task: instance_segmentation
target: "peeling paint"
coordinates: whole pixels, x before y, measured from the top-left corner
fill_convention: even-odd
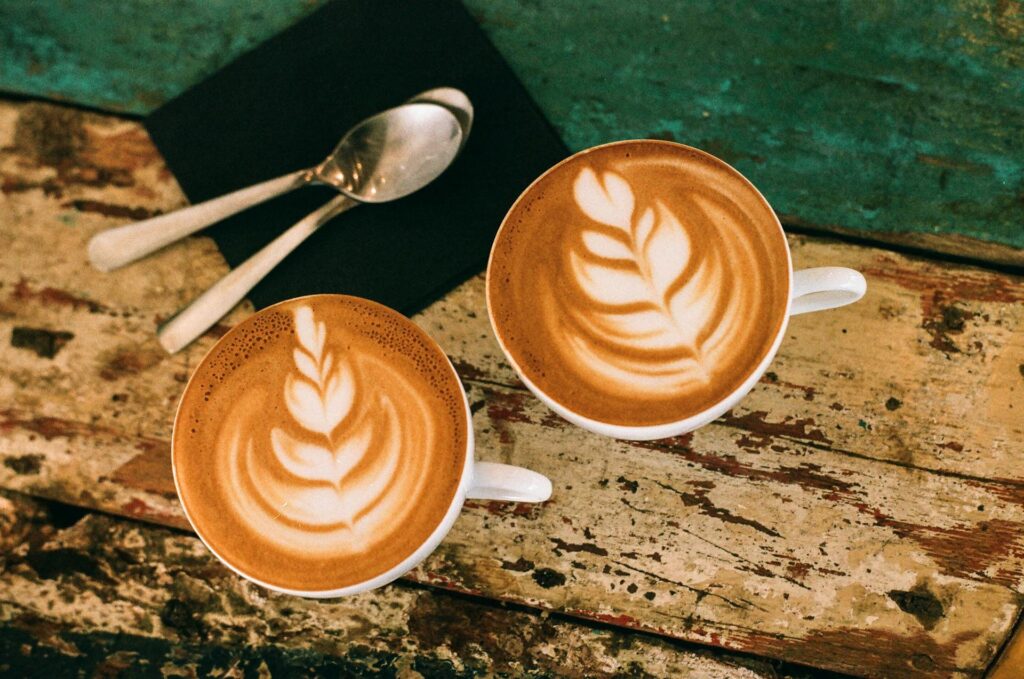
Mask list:
[[[39,357],[49,359],[54,358],[61,348],[74,338],[74,333],[67,331],[56,331],[40,328],[29,328],[17,326],[12,329],[10,346],[31,350]]]
[[[46,305],[65,307],[76,309],[83,308],[92,313],[104,313],[109,310],[105,305],[82,296],[76,295],[66,291],[52,287],[44,287],[40,289],[34,289],[27,279],[21,277],[15,286],[10,296],[11,301],[20,303],[29,302],[37,302]]]

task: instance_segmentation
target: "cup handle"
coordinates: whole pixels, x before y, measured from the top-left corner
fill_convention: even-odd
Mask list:
[[[840,307],[858,301],[866,293],[866,280],[860,272],[845,267],[818,267],[795,271],[793,275],[792,301],[790,315],[794,315]]]
[[[552,484],[548,478],[536,472],[520,467],[500,463],[484,462],[474,463],[473,479],[467,492],[467,499],[497,500],[525,502],[543,502],[550,498],[552,491]]]

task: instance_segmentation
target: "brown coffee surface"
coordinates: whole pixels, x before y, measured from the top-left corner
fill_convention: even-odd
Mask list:
[[[173,454],[176,481],[184,507],[198,533],[216,554],[247,576],[275,587],[305,591],[333,590],[365,581],[389,570],[414,552],[443,520],[457,490],[465,461],[468,425],[462,388],[443,352],[413,322],[377,303],[341,295],[318,295],[281,303],[259,312],[230,331],[203,360],[186,388],[175,423]]]
[[[492,250],[487,279],[488,306],[498,339],[530,382],[567,409],[599,422],[628,426],[648,426],[683,420],[716,404],[738,388],[767,356],[785,318],[789,288],[788,251],[773,211],[752,185],[733,168],[704,152],[669,142],[631,140],[583,151],[548,171],[524,192],[506,217]]]

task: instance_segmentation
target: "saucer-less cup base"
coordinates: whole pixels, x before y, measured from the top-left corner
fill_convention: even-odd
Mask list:
[[[692,431],[714,420],[735,406],[754,386],[770,365],[786,333],[789,316],[839,307],[858,301],[866,293],[866,281],[862,274],[852,269],[840,267],[822,267],[793,271],[790,249],[781,225],[772,212],[775,229],[785,249],[789,279],[790,298],[787,302],[785,316],[766,355],[756,367],[737,388],[713,405],[684,419],[652,425],[632,426],[602,422],[579,414],[546,393],[530,380],[504,343],[493,313],[494,306],[491,301],[491,285],[489,279],[486,288],[488,312],[492,328],[505,356],[523,382],[540,401],[569,422],[595,433],[626,440],[654,440],[678,435]],[[504,222],[494,241],[496,247],[505,227]],[[767,201],[751,183],[751,187],[767,207]],[[519,201],[531,193],[532,185],[520,195]],[[492,263],[496,248],[492,247],[491,258]],[[488,277],[493,269],[489,261]],[[632,143],[628,141],[605,145]],[[588,148],[579,154],[594,150]],[[508,214],[515,210],[514,204]]]
[[[388,584],[414,568],[435,550],[452,527],[466,499],[476,499],[527,502],[545,502],[552,494],[552,484],[547,477],[527,469],[506,464],[475,461],[472,419],[467,400],[463,392],[463,404],[467,425],[465,462],[455,494],[441,521],[422,544],[397,565],[373,578],[351,585],[334,589],[307,591],[279,587],[253,577],[237,567],[203,538],[200,530],[189,515],[187,506],[182,501],[182,508],[194,530],[210,551],[225,565],[239,575],[265,588],[287,594],[311,598],[330,598],[360,593]],[[172,470],[179,499],[183,497],[179,478],[172,459]],[[458,380],[454,366],[448,365]]]

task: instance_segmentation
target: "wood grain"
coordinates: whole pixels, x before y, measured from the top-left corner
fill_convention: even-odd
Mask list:
[[[481,459],[525,465],[552,477],[556,494],[544,506],[471,502],[440,549],[409,577],[421,583],[663,635],[851,673],[878,676],[980,676],[1013,626],[1024,590],[1024,484],[1021,480],[1024,288],[1020,278],[811,238],[790,239],[797,265],[837,264],[858,267],[869,277],[869,296],[842,311],[794,318],[776,363],[739,409],[689,436],[636,445],[593,436],[563,423],[522,389],[491,338],[478,276],[415,319],[442,344],[468,385]],[[202,238],[176,245],[118,275],[89,271],[81,247],[92,232],[127,219],[79,209],[76,204],[166,210],[182,200],[139,128],[130,124],[44,105],[0,105],[0,171],[22,183],[4,195],[0,239],[7,254],[0,269],[1,333],[20,326],[74,334],[49,358],[30,347],[1,347],[0,485],[47,497],[174,526],[185,526],[174,496],[167,456],[173,407],[184,380],[213,337],[171,359],[157,352],[152,335],[156,321],[224,270],[213,247]],[[141,160],[115,184],[74,182],[72,172],[103,172],[129,149]],[[53,137],[64,155],[42,156],[20,138],[36,127],[78,136],[75,144]]]
[[[52,507],[15,494],[0,495],[6,523],[0,539],[30,535],[34,540],[0,552],[0,673],[13,676],[150,676],[258,675],[261,667],[275,676],[380,676],[475,677],[479,676],[644,677],[663,676],[726,679],[804,676],[804,672],[765,661],[717,652],[604,626],[584,626],[562,618],[440,592],[400,585],[345,599],[318,603],[264,592],[224,569],[195,537],[101,515],[88,515],[62,530],[51,519]]]

